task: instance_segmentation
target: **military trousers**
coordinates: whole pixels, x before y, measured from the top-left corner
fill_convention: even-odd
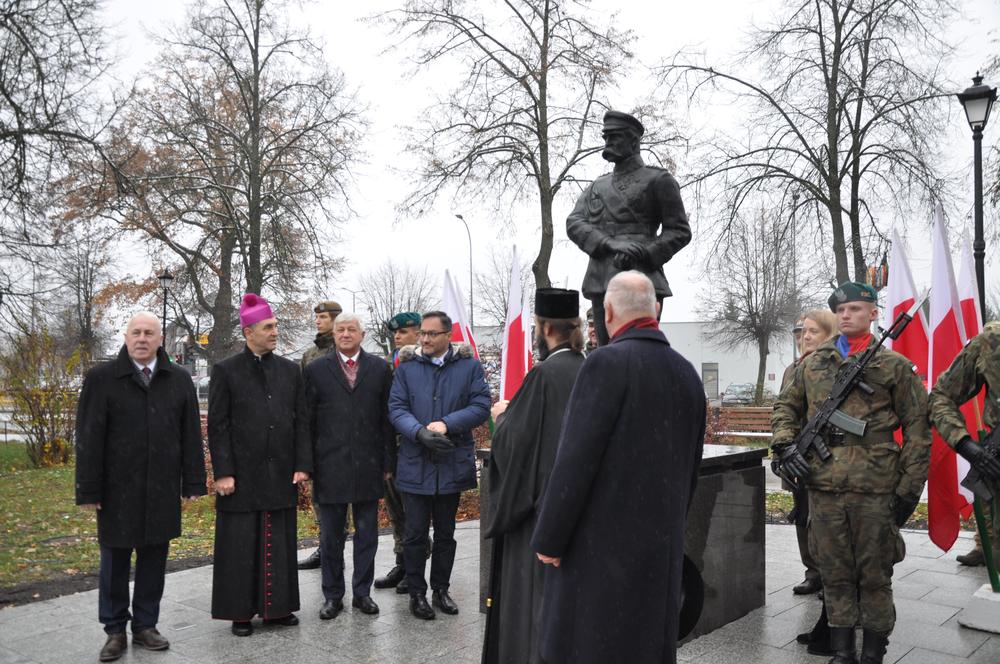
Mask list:
[[[402,497],[395,484],[395,476],[391,476],[384,480],[384,501],[392,527],[394,544],[393,550],[397,560],[397,564],[401,564],[404,549],[405,529],[405,510]]]
[[[893,566],[905,557],[905,546],[889,506],[891,494],[834,493],[810,489],[809,543],[811,551],[818,565],[824,589],[830,627],[853,627],[857,624],[876,632],[892,632],[895,618],[891,581]]]

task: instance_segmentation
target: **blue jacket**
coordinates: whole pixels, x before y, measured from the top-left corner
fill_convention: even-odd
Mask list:
[[[425,495],[457,493],[476,486],[474,442],[471,430],[488,419],[492,399],[480,362],[474,358],[468,346],[451,346],[446,354],[442,366],[437,366],[413,347],[405,347],[400,355],[400,363],[395,372],[389,399],[389,418],[401,437],[395,480],[399,491]],[[433,459],[428,449],[415,442],[417,430],[433,421],[442,421],[447,427],[449,436],[456,444],[455,449],[445,453],[436,453]]]

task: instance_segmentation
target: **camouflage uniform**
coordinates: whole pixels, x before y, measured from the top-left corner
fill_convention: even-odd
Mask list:
[[[992,322],[985,326],[982,332],[971,340],[955,359],[947,371],[939,376],[932,390],[930,398],[930,420],[946,443],[953,448],[964,438],[969,436],[964,417],[958,407],[971,399],[986,385],[986,395],[984,401],[983,423],[991,431],[1000,423],[1000,323]],[[991,533],[993,560],[1000,567],[1000,525],[993,515],[996,509],[997,502],[995,497],[992,502],[984,505],[984,529]],[[1000,486],[991,482],[989,486],[994,497],[1000,495]]]
[[[312,345],[304,353],[300,361],[300,367],[304,370],[309,363],[330,353],[335,351],[335,344],[332,331],[322,334],[317,334]]]
[[[831,627],[852,628],[858,623],[868,630],[890,633],[896,620],[891,587],[892,566],[904,557],[906,550],[893,516],[894,496],[909,500],[919,498],[928,469],[930,449],[926,392],[909,361],[898,353],[886,350],[879,352],[866,370],[864,380],[875,392],[870,396],[856,388],[840,407],[847,414],[866,421],[869,429],[862,439],[847,433],[830,434],[827,442],[833,456],[824,463],[811,454],[811,472],[806,481],[810,502],[809,532],[810,548],[820,568]],[[772,420],[774,445],[790,444],[803,425],[829,395],[840,366],[857,361],[857,354],[843,359],[833,337],[797,366],[791,382],[779,395]],[[902,425],[904,444],[901,449],[893,440],[893,431]]]

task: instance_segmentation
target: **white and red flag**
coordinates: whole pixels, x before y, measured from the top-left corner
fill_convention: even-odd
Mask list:
[[[442,309],[452,320],[452,342],[470,344],[475,357],[479,357],[478,350],[469,321],[463,295],[460,288],[447,269],[445,272],[442,302]]]
[[[973,253],[971,243],[966,239],[962,244],[962,258],[957,279],[957,289],[963,321],[963,342],[966,343],[980,333],[983,324]],[[979,438],[978,431],[981,427],[985,390],[981,390],[975,399],[967,402],[961,407],[969,433],[975,439]],[[968,461],[959,455],[956,455],[957,472],[960,483],[970,469]],[[959,484],[959,491],[971,505],[974,498],[972,492]]]
[[[930,306],[931,343],[928,367],[928,385],[932,388],[940,374],[947,369],[963,347],[965,332],[960,302],[941,207],[937,207],[932,233],[932,280]],[[928,515],[930,539],[942,550],[948,551],[958,536],[960,515],[971,512],[971,506],[959,490],[957,455],[934,430],[933,434],[928,484]]]
[[[522,293],[519,258],[515,247],[513,252],[509,291],[507,301],[507,310],[503,336],[500,390],[499,400],[510,400],[520,387],[533,363],[531,337],[531,315],[527,293]]]
[[[888,330],[898,315],[910,309],[918,296],[909,266],[903,242],[895,228],[892,233],[891,248],[888,264],[888,280],[883,318],[883,328]],[[918,311],[916,315],[897,339],[886,340],[886,346],[908,358],[917,368],[918,375],[926,382],[928,374],[929,344],[928,328],[922,311]]]

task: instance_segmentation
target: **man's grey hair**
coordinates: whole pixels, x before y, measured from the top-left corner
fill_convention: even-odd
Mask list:
[[[333,322],[334,326],[353,322],[357,323],[359,329],[364,331],[364,325],[360,316],[352,312],[342,312],[336,316]]]
[[[160,328],[162,333],[162,324],[159,317],[153,312],[146,310],[142,310],[133,314],[129,319],[126,325],[126,332],[131,328],[133,323],[140,318],[148,318],[155,322]]]
[[[624,319],[632,319],[642,317],[656,317],[656,296],[654,287],[651,280],[643,273],[633,270],[629,270],[615,275],[608,283],[605,298],[605,303],[610,303],[616,315]]]

